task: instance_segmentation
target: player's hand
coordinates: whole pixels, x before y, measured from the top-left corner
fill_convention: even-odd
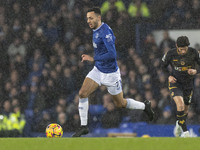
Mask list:
[[[172,76],[169,76],[168,79],[169,82],[172,83],[176,83],[176,78]]]
[[[94,61],[93,57],[89,56],[91,55],[84,54],[80,57],[82,57],[82,61],[80,62],[87,61],[92,61],[90,62]]]
[[[197,70],[195,69],[188,69],[188,71],[187,71],[189,75],[196,75],[197,74]]]

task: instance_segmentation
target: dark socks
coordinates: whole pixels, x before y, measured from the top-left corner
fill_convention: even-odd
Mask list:
[[[178,123],[182,128],[183,132],[187,131],[186,119],[187,115],[183,113],[185,112],[183,111],[177,111],[177,116],[176,114],[178,122]]]

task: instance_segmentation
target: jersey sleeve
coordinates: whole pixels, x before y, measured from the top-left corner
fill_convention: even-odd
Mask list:
[[[161,65],[162,72],[163,71],[167,77],[171,74],[170,73],[168,69],[168,65],[170,64],[170,54],[168,51],[167,54],[166,52],[162,58]]]
[[[108,60],[115,59],[116,57],[115,41],[115,38],[111,31],[108,30],[104,32],[102,36],[102,39],[104,44],[107,49],[107,52],[101,55],[95,56],[94,59],[97,60]]]

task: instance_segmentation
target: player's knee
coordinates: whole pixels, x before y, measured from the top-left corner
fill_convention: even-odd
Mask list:
[[[184,111],[184,104],[181,104],[177,105],[177,110],[180,111]]]
[[[82,98],[87,98],[88,97],[87,93],[81,90],[79,92],[79,97]]]

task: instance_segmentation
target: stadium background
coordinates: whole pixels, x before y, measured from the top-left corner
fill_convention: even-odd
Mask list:
[[[118,55],[118,63],[121,72],[125,97],[132,97],[137,100],[142,101],[146,99],[151,100],[156,116],[153,122],[148,122],[145,114],[141,111],[116,109],[113,104],[111,98],[104,87],[100,87],[90,98],[89,121],[91,134],[88,136],[106,136],[110,132],[136,132],[139,137],[146,133],[152,136],[173,136],[173,129],[175,122],[175,106],[169,95],[166,78],[160,68],[160,62],[163,54],[171,48],[175,46],[176,37],[170,35],[178,30],[184,35],[185,31],[200,30],[200,0],[185,1],[181,0],[142,0],[142,8],[140,14],[130,10],[138,7],[132,4],[131,0],[118,1],[107,8],[109,1],[87,0],[28,0],[8,0],[6,1],[0,1],[0,110],[0,136],[21,137],[44,136],[45,127],[50,123],[57,122],[63,127],[66,136],[70,136],[77,128],[80,124],[77,107],[78,103],[78,91],[84,78],[94,65],[90,63],[80,63],[80,55],[84,53],[92,54],[93,50],[91,41],[92,37],[92,32],[87,25],[85,15],[88,8],[94,6],[98,6],[102,8],[103,14],[103,21],[110,25],[114,32],[116,37],[116,47]],[[195,80],[195,88],[192,106],[189,112],[187,122],[196,135],[199,135],[200,103],[198,99],[200,95],[200,78],[199,74]],[[161,30],[159,43],[156,41],[155,30]],[[199,42],[192,44],[197,50],[200,50]],[[159,129],[159,134],[155,131]],[[194,34],[195,37],[200,35]]]

